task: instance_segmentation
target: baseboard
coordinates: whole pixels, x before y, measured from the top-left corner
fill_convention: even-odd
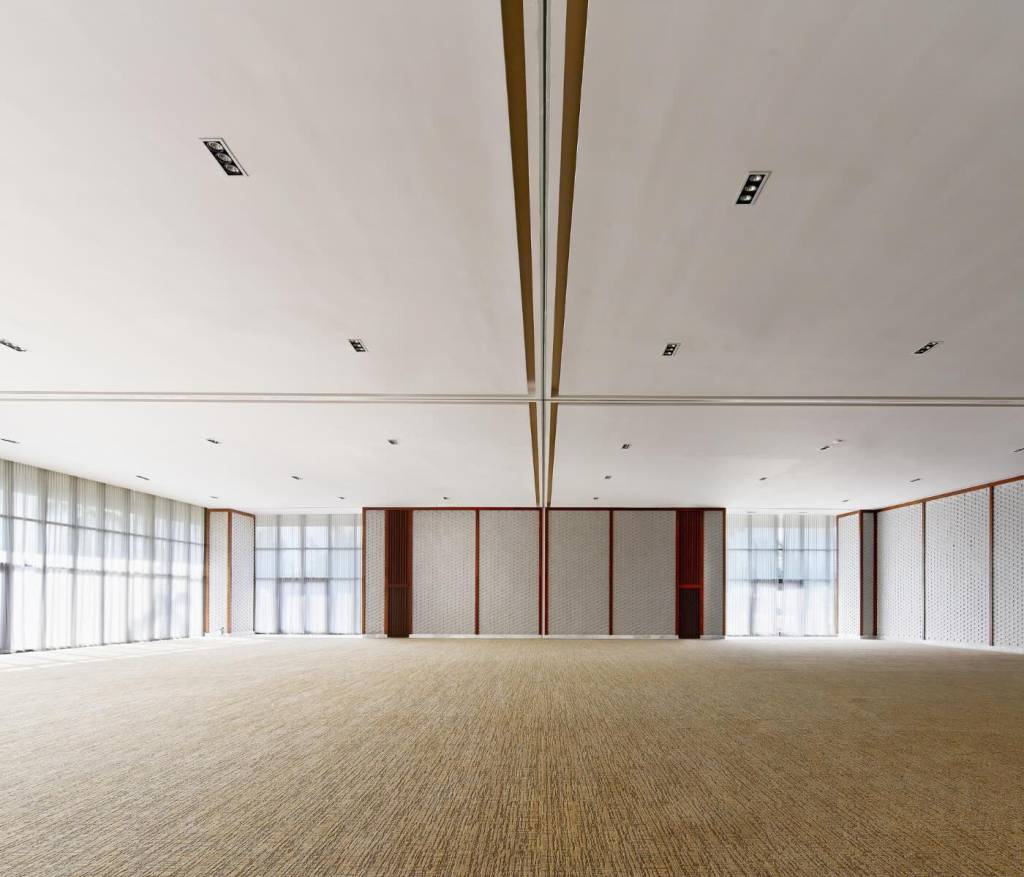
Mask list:
[[[724,635],[701,635],[700,638],[702,640],[721,640],[725,638]]]
[[[944,648],[949,648],[994,653],[1024,654],[1024,647],[1016,647],[981,644],[969,644],[929,640],[911,640],[880,637],[875,637],[879,641],[889,643],[901,643],[909,645],[920,645]]]

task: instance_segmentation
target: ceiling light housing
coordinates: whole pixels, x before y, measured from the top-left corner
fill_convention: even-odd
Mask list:
[[[916,477],[912,479],[911,479],[909,483],[914,483],[918,482],[922,480],[921,477]]]
[[[298,481],[299,481],[303,480],[302,476],[294,475],[290,475],[291,479]]]
[[[134,476],[138,479],[146,481],[150,481],[151,480],[148,476],[140,475],[139,475]]]
[[[669,357],[674,356],[681,344],[681,342],[670,342],[665,345],[662,355]]]
[[[355,352],[360,353],[364,353],[368,352],[365,343],[360,339],[348,339],[349,344],[350,344]]]
[[[1014,453],[1019,453],[1024,452],[1024,447],[1022,447],[1014,450]]]
[[[754,204],[763,188],[766,181],[771,172],[769,171],[757,171],[749,173],[736,200],[736,205],[748,206]]]
[[[922,355],[927,353],[943,342],[937,340],[933,340],[926,343],[926,344],[914,351],[914,355]]]
[[[0,439],[0,441],[7,443],[14,444],[20,444],[20,441],[9,438],[4,437]]]
[[[223,138],[202,138],[202,141],[227,176],[234,177],[248,176],[246,172],[229,148]]]
[[[214,445],[219,445],[223,442],[220,440],[213,438],[206,438],[205,440],[209,443],[213,444]]]
[[[630,449],[632,447],[631,443],[623,443],[621,447],[621,449],[626,450]]]
[[[387,441],[389,445],[395,446],[399,444],[398,440],[396,439],[388,439]]]
[[[0,338],[0,346],[3,346],[16,352],[27,352],[27,349],[5,338]]]

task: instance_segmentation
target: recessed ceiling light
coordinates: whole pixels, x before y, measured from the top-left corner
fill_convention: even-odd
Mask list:
[[[388,439],[387,441],[389,445],[390,445],[394,446],[399,444],[399,441],[396,439]]]
[[[348,339],[349,343],[355,351],[359,353],[363,353],[367,352],[367,348],[363,341],[359,339]]]
[[[220,440],[213,438],[206,438],[207,442],[215,445],[219,445],[223,442]]]
[[[928,352],[943,342],[936,340],[932,340],[934,341],[930,341],[918,349],[914,351],[914,355],[920,355],[924,354]]]
[[[626,450],[630,449],[632,447],[631,443],[626,443],[622,444],[621,449]]]
[[[18,345],[8,339],[0,338],[0,345],[1,345],[10,349],[17,352],[27,352],[25,348]]]
[[[137,475],[134,477],[141,480],[148,481],[151,479],[147,476],[141,475]]]
[[[1014,450],[1014,453],[1017,453],[1024,452],[1024,447],[1022,447]]]
[[[605,480],[609,480],[613,477],[610,475],[605,475],[604,478]]]
[[[826,451],[830,449],[832,445],[826,445],[819,448],[819,451]]]
[[[759,478],[759,481],[763,481],[767,480],[767,476],[763,476]]]
[[[219,499],[219,496],[210,495],[210,497],[208,498],[215,499]]]
[[[599,499],[599,497],[595,496],[594,498],[593,496],[593,501],[598,501]]]
[[[662,355],[665,356],[673,356],[677,351],[681,343],[682,342],[670,342],[665,345]]]
[[[234,177],[243,176],[247,174],[222,138],[207,139],[203,137],[202,141],[227,175]]]
[[[909,483],[914,483],[918,482],[922,480],[920,477],[916,477],[912,479],[911,479]]]
[[[294,480],[299,481],[303,480],[302,476],[294,475],[289,476]]]
[[[345,497],[343,496],[338,496],[337,499],[341,500],[345,500]]]
[[[444,501],[449,501],[451,497],[447,496],[443,496],[442,499]]]
[[[766,180],[770,173],[768,170],[764,172],[754,172],[749,174],[745,182],[737,199],[736,203],[742,205],[749,205],[754,203],[761,191]]]
[[[0,438],[0,442],[1,441],[12,444],[20,444],[20,441],[9,438]]]
[[[847,499],[845,499],[841,501],[843,502],[841,503],[847,503],[851,500]]]

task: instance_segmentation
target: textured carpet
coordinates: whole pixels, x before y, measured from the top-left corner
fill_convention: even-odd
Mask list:
[[[0,673],[0,875],[40,875],[303,875],[1007,875],[1024,873],[1024,656],[868,642],[422,640],[259,639],[246,644]]]

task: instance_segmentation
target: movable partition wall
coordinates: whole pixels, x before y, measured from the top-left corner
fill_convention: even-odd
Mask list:
[[[241,635],[254,633],[255,577],[255,518],[251,514],[229,509],[208,509],[206,513],[206,601],[204,623],[204,633],[218,635]]]
[[[871,512],[857,512],[838,518],[839,634],[850,635],[857,629],[855,594],[860,591],[860,634],[887,639],[980,647],[1024,649],[1024,479],[1011,479]]]
[[[724,629],[724,509],[549,509],[546,542],[542,547],[542,510],[524,509],[364,509],[364,630],[367,634],[408,635],[591,636],[722,636]]]

